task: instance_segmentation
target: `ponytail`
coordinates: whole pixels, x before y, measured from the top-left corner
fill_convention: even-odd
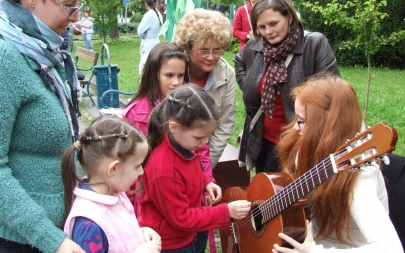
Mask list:
[[[75,188],[78,181],[80,181],[76,173],[75,159],[74,156],[76,152],[80,152],[80,142],[76,141],[73,145],[66,149],[61,158],[61,172],[62,180],[64,187],[64,201],[65,213],[62,221],[60,225],[62,229],[70,212],[73,202],[73,192]]]

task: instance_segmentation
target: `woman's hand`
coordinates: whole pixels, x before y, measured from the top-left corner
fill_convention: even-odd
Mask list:
[[[272,249],[272,253],[285,253],[283,252],[290,253],[309,253],[312,245],[314,241],[313,239],[312,230],[308,220],[306,220],[306,232],[307,234],[305,240],[302,244],[296,241],[290,237],[282,233],[279,233],[279,237],[284,240],[292,246],[295,248],[293,249],[283,247],[278,246],[280,245],[274,244],[274,248]]]
[[[73,241],[67,238],[65,238],[62,243],[58,249],[55,253],[86,253],[80,246]]]
[[[222,197],[222,191],[220,187],[214,183],[213,182],[209,182],[211,183],[207,184],[205,188],[207,191],[212,200],[212,204],[214,204],[220,201]]]

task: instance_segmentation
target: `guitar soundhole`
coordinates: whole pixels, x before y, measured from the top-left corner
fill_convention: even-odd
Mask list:
[[[251,224],[252,224],[251,228],[252,232],[256,237],[260,237],[265,233],[265,229],[266,225],[262,223],[263,219],[262,213],[261,210],[257,207],[259,206],[256,206],[252,208],[251,219]]]

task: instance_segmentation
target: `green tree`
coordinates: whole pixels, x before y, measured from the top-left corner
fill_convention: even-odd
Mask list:
[[[118,19],[119,9],[122,5],[122,0],[90,0],[91,4],[93,5],[95,10],[93,15],[95,24],[98,28],[99,33],[105,44],[108,34],[111,39],[116,39],[119,37],[118,32]]]
[[[331,3],[327,3],[326,6],[321,6],[318,1],[313,3],[307,2],[303,3],[303,5],[310,8],[315,12],[320,12],[324,18],[324,23],[327,25],[338,25],[354,33],[355,35],[353,39],[346,40],[341,42],[341,48],[343,49],[348,48],[349,49],[353,47],[362,51],[365,55],[367,59],[368,73],[366,105],[365,106],[365,121],[366,121],[369,98],[369,93],[371,81],[371,56],[377,53],[381,46],[389,44],[394,44],[404,39],[405,31],[394,32],[388,37],[380,35],[381,26],[382,20],[389,15],[382,10],[388,3],[384,0],[350,0],[342,2],[343,1],[333,0]]]

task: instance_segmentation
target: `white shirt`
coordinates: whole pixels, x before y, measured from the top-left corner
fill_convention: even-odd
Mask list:
[[[350,206],[350,216],[349,235],[353,245],[343,244],[339,242],[334,234],[323,240],[317,241],[313,244],[310,251],[311,253],[322,252],[337,252],[370,253],[377,252],[381,253],[385,252],[389,253],[404,252],[401,243],[394,227],[388,215],[388,198],[386,189],[384,179],[378,165],[374,163],[373,165],[362,168],[362,170],[354,173],[362,173],[359,177],[353,193],[353,200]],[[319,230],[315,217],[311,222],[314,238]],[[342,172],[345,173],[353,173],[351,172]],[[343,234],[346,234],[344,230]]]

